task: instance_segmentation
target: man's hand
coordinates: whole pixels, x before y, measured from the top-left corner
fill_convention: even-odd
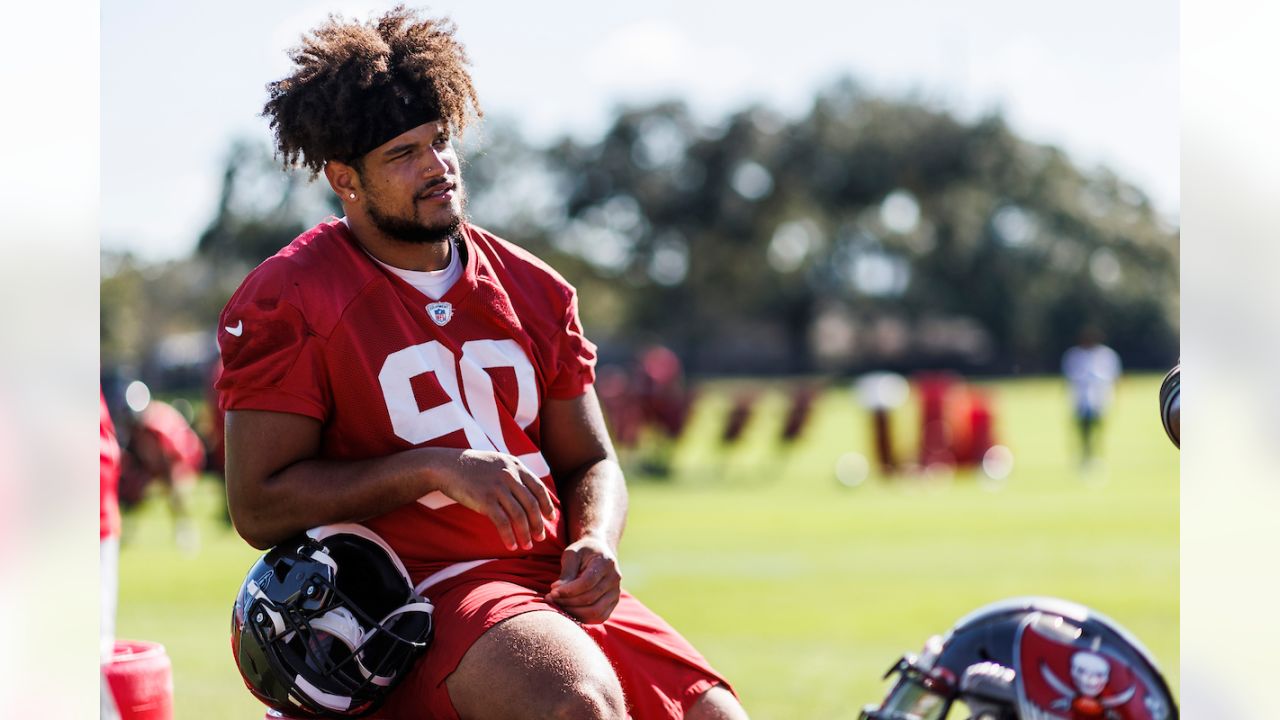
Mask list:
[[[493,451],[463,450],[450,471],[443,474],[440,491],[463,506],[487,516],[494,524],[508,549],[531,549],[534,541],[543,541],[547,534],[544,519],[554,522],[557,516],[550,493],[542,481],[514,456]]]
[[[606,541],[593,535],[587,535],[568,546],[562,554],[562,571],[559,579],[552,584],[551,590],[546,597],[568,613],[584,623],[591,624],[601,623],[609,617],[620,599],[621,577],[615,553]]]

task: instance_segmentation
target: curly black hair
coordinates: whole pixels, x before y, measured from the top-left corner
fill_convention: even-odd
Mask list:
[[[363,23],[332,15],[288,52],[296,67],[292,74],[267,85],[270,98],[261,114],[270,119],[277,152],[286,167],[306,167],[314,178],[330,159],[357,165],[364,154],[398,134],[426,122],[444,120],[452,132],[461,133],[472,121],[483,117],[467,66],[469,62],[462,44],[455,37],[456,25],[447,18],[426,18],[400,4],[376,21]]]

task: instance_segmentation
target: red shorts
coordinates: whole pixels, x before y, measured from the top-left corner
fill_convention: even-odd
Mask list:
[[[472,644],[489,629],[503,620],[531,611],[563,612],[543,597],[559,574],[558,561],[549,565],[539,561],[507,560],[491,562],[426,590],[434,606],[435,635],[432,645],[394,692],[385,707],[377,713],[377,718],[452,720],[459,718],[448,695],[446,682]],[[624,691],[629,715],[638,720],[665,718],[680,719],[692,702],[718,683],[730,687],[688,641],[626,591],[608,620],[597,625],[580,625],[609,658]]]

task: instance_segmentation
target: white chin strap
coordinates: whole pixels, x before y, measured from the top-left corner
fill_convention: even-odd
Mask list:
[[[302,675],[298,675],[293,679],[299,689],[306,693],[309,699],[327,709],[342,712],[347,711],[351,706],[352,698],[348,696],[342,696],[324,692],[308,681]]]
[[[364,676],[369,677],[369,673],[360,662],[360,657],[354,653],[366,635],[358,621],[348,609],[339,607],[332,610],[308,623],[311,630],[325,632],[345,646]],[[298,687],[307,693],[311,700],[330,710],[345,711],[350,707],[351,697],[326,693],[299,674],[295,679]]]
[[[360,623],[348,609],[339,607],[329,611],[323,615],[314,619],[310,623],[311,629],[326,632],[343,642],[353,654],[365,635]]]

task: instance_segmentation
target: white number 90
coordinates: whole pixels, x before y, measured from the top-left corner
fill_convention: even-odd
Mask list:
[[[538,417],[538,401],[535,371],[525,352],[515,340],[474,340],[463,343],[461,360],[437,340],[411,346],[388,355],[378,376],[394,433],[407,442],[418,445],[457,431],[463,431],[471,449],[509,452],[503,433],[493,381],[487,370],[491,368],[511,368],[515,374],[518,396],[514,420],[523,431]],[[410,380],[425,373],[432,373],[450,400],[426,409],[419,409]],[[543,477],[549,475],[549,467],[540,452],[518,456],[536,476]],[[419,500],[430,507],[442,507],[453,502],[437,491]],[[459,374],[462,380],[461,393],[458,383]]]

